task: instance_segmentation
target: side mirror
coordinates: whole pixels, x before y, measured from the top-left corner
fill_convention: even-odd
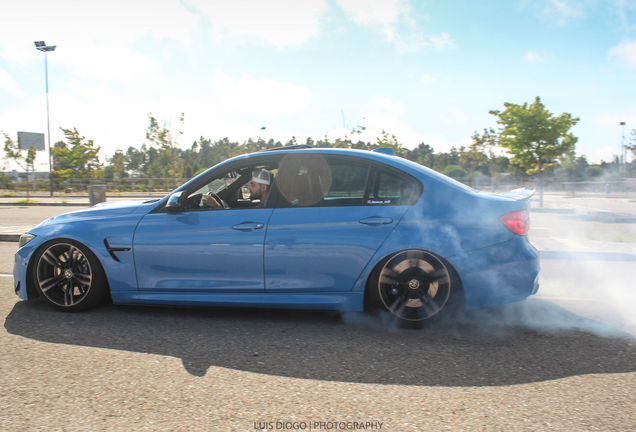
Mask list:
[[[183,194],[183,191],[179,191],[174,193],[170,195],[167,203],[166,204],[166,210],[171,211],[178,211],[182,210],[182,208],[180,202],[181,195]]]

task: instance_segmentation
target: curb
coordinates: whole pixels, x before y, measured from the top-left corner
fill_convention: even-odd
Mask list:
[[[537,208],[531,207],[530,210],[531,212],[548,213],[570,214],[575,214],[575,209],[555,208]]]
[[[19,242],[20,236],[22,235],[16,234],[0,234],[0,242]]]
[[[0,202],[0,206],[73,206],[90,207],[90,203],[53,203],[47,202],[27,203],[5,202]]]

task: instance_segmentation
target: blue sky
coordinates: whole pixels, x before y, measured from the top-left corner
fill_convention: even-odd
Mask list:
[[[17,131],[46,132],[46,107],[43,53],[36,51],[32,41],[42,40],[58,48],[48,55],[52,143],[64,138],[59,128],[75,128],[102,147],[101,156],[143,144],[150,111],[167,127],[183,130],[178,143],[184,149],[201,136],[213,139],[228,138],[240,141],[261,136],[283,141],[341,137],[354,127],[367,127],[360,139],[374,142],[384,128],[409,149],[424,141],[439,151],[470,144],[472,133],[497,125],[489,110],[503,109],[503,102],[531,103],[537,95],[555,115],[566,111],[581,119],[572,131],[579,139],[577,154],[585,154],[591,162],[608,161],[621,150],[621,120],[627,123],[625,134],[636,128],[636,0],[544,0],[478,1],[348,0],[121,1],[2,1],[0,20],[0,128],[15,139]],[[46,155],[38,156],[39,169],[46,169]],[[181,128],[177,119],[183,111],[186,120]]]

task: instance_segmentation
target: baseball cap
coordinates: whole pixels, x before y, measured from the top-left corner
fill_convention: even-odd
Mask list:
[[[267,185],[270,185],[270,174],[267,170],[261,169],[257,169],[252,171],[252,181],[256,183]]]

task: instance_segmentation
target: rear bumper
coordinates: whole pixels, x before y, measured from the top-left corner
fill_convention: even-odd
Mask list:
[[[467,309],[474,309],[521,301],[538,291],[540,265],[538,252],[529,242],[526,236],[515,236],[512,240],[452,257],[447,259],[457,271],[463,286]]]

